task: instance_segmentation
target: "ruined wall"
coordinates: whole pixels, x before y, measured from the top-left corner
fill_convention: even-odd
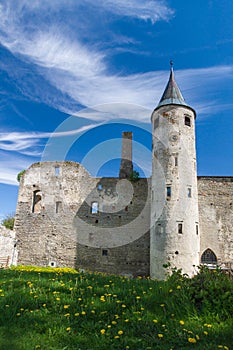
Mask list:
[[[16,246],[15,231],[10,230],[5,228],[4,226],[0,226],[0,261],[2,257],[3,258],[8,258],[9,256],[9,265],[16,265],[17,261],[17,251]]]
[[[201,256],[206,249],[210,249],[216,254],[218,264],[224,263],[233,262],[233,177],[198,177],[199,209],[200,230],[201,240]]]
[[[149,270],[149,205],[150,186],[146,178],[135,182],[131,182],[125,179],[93,178],[88,173],[80,164],[71,162],[47,162],[33,164],[21,178],[16,215],[15,227],[17,234],[19,255],[17,264],[49,266],[62,266],[81,267],[85,269],[104,271],[112,273],[136,274],[149,275]]]

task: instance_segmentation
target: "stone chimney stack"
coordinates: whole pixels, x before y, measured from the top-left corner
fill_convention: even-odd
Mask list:
[[[122,154],[120,168],[119,174],[119,178],[129,178],[133,170],[132,157],[132,132],[123,132],[122,135]]]

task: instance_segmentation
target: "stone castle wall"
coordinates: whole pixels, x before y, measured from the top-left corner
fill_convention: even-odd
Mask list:
[[[10,230],[5,228],[4,226],[0,226],[0,261],[1,263],[1,259],[8,258],[9,260],[9,265],[16,265],[17,261],[17,253],[16,244],[15,231]]]
[[[92,178],[89,174],[81,165],[71,162],[49,162],[47,163],[37,163],[31,166],[21,178],[15,224],[18,254],[18,264],[46,266],[66,266],[126,275],[149,275],[150,269],[150,197],[151,188],[150,179],[143,179],[133,182],[126,179],[108,178]],[[211,249],[216,255],[219,262],[233,262],[233,177],[198,177],[199,220],[201,244],[201,255],[207,249]]]
[[[48,162],[33,164],[21,178],[16,216],[15,227],[17,234],[19,255],[17,264],[64,266],[78,267],[93,270],[135,275],[139,274],[144,275],[149,275],[149,222],[150,184],[148,179],[141,179],[132,183],[128,179],[107,178],[92,178],[89,174],[81,165],[71,162]]]
[[[226,263],[230,262],[233,263],[233,177],[198,177],[199,207],[200,232],[201,236],[201,249],[200,254],[201,256],[206,249],[211,249],[216,255],[218,263]]]

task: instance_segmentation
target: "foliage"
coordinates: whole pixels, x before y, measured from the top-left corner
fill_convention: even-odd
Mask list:
[[[26,171],[27,170],[24,170],[20,171],[17,175],[17,180],[19,183],[22,176]]]
[[[14,214],[8,214],[2,221],[2,225],[4,226],[8,229],[13,230],[14,226],[14,222],[15,220]]]
[[[27,350],[37,349],[62,350],[85,350],[89,349],[106,350],[113,349],[152,350],[180,350],[197,349],[201,350],[228,349],[233,342],[233,326],[232,317],[226,314],[222,316],[218,314],[219,307],[214,302],[210,314],[209,309],[196,307],[196,303],[193,295],[194,290],[198,284],[198,279],[205,279],[208,286],[212,277],[205,271],[205,276],[201,273],[193,279],[189,279],[182,275],[180,271],[174,271],[167,281],[156,281],[140,278],[132,279],[96,273],[85,273],[71,269],[31,267],[16,267],[10,270],[0,270],[0,349]],[[223,281],[225,298],[221,299],[223,309],[230,306],[230,300],[226,293],[232,293],[232,281],[217,273],[215,277],[215,285],[220,285]],[[216,298],[221,298],[221,292],[215,288]],[[204,304],[208,298],[205,294],[202,300]]]
[[[135,170],[133,170],[130,175],[129,178],[129,180],[134,182],[135,181],[139,180],[139,172]]]

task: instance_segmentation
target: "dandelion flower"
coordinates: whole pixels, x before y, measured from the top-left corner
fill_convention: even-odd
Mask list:
[[[117,335],[113,338],[118,339],[120,338],[119,335]]]
[[[158,338],[163,338],[163,334],[159,333],[158,336]]]
[[[71,327],[67,327],[66,330],[66,331],[70,331],[71,329]]]
[[[184,325],[185,322],[182,320],[181,320],[178,322],[182,325]]]
[[[158,320],[157,319],[153,319],[153,323],[158,323]]]
[[[122,329],[121,331],[120,329],[118,332],[118,335],[122,335],[123,333]]]
[[[64,305],[64,309],[68,309],[70,306],[71,305]]]
[[[189,337],[188,340],[188,342],[192,343],[196,343],[196,339],[191,337]]]
[[[100,332],[101,334],[105,334],[106,330],[105,332],[105,329],[101,329]]]
[[[206,335],[208,335],[208,332],[206,331],[202,332]]]

